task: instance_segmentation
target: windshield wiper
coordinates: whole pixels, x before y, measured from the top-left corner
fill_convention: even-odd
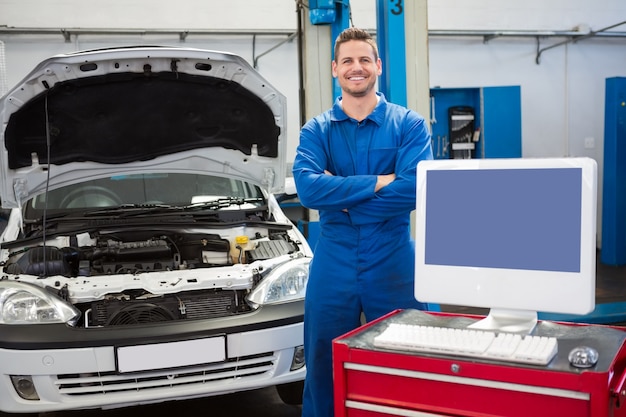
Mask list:
[[[84,212],[82,216],[112,215],[126,216],[139,215],[150,213],[160,213],[178,210],[179,211],[183,208],[179,206],[173,206],[165,204],[124,204],[119,206],[102,208],[95,210]]]
[[[184,206],[180,206],[164,204],[125,204],[120,206],[100,208],[95,210],[84,212],[82,216],[94,216],[111,215],[119,217],[123,217],[138,216],[148,214],[162,214],[188,212],[210,210],[217,210],[237,205],[251,204],[263,202],[263,198],[259,197],[254,198],[232,197],[224,197],[195,203]],[[259,209],[256,205],[253,209]],[[246,207],[242,209],[247,209],[251,207]]]
[[[195,203],[183,207],[184,211],[203,210],[207,209],[210,210],[217,210],[222,208],[226,208],[234,205],[238,205],[251,204],[256,203],[263,202],[263,198],[259,197],[252,198],[234,197],[225,197],[217,199]],[[257,209],[260,208],[256,206],[253,208]]]

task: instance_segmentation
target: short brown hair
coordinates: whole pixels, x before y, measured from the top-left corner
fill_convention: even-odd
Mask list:
[[[340,33],[336,39],[334,49],[334,58],[336,62],[338,53],[340,45],[352,40],[363,41],[367,43],[372,47],[374,55],[375,61],[379,58],[377,45],[375,41],[371,35],[365,30],[353,27],[351,27],[344,30]]]

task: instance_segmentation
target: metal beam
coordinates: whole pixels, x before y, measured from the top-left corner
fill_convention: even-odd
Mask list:
[[[68,36],[91,35],[136,35],[140,36],[147,35],[176,35],[181,39],[185,39],[189,36],[249,36],[253,35],[262,36],[269,36],[292,35],[295,31],[291,29],[274,30],[250,29],[227,30],[205,29],[166,29],[162,28],[144,29],[123,28],[119,29],[95,28],[65,28],[9,27],[5,25],[0,25],[0,36],[7,35],[60,35],[66,40]],[[543,38],[562,37],[572,37],[574,42],[578,40],[591,37],[602,38],[626,38],[626,31],[610,31],[606,28],[588,33],[575,30],[570,31],[540,30],[535,31],[531,30],[526,31],[522,30],[448,30],[434,29],[428,30],[428,37],[482,37],[488,40],[503,37],[539,37]],[[365,29],[375,35],[376,29]],[[625,22],[621,22],[610,27],[622,26]]]
[[[70,42],[70,36],[89,35],[136,35],[140,36],[147,35],[176,35],[183,41],[190,35],[209,36],[249,36],[253,35],[262,36],[271,36],[292,35],[295,30],[262,30],[258,29],[250,30],[241,29],[237,30],[193,29],[165,29],[161,28],[147,29],[120,28],[118,29],[96,28],[39,28],[33,27],[25,28],[11,27],[0,25],[0,36],[5,35],[38,35],[42,36],[55,35],[60,35],[64,38],[66,42]]]
[[[385,96],[388,100],[404,106],[407,106],[406,64],[405,31],[405,5],[403,0],[377,0],[377,40],[380,57],[383,63],[383,70],[382,75],[379,80],[379,89]]]

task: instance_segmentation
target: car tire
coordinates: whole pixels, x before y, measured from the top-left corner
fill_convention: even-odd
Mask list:
[[[291,383],[278,385],[275,387],[280,398],[285,404],[292,405],[301,405],[303,397],[304,381],[299,381]]]

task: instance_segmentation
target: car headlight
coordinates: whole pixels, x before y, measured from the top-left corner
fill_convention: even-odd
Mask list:
[[[33,324],[56,323],[67,323],[73,326],[81,315],[80,311],[70,304],[58,297],[42,288],[29,284],[19,282],[7,281],[0,281],[0,323],[5,324]]]
[[[275,270],[271,271],[247,297],[247,300],[258,305],[275,304],[304,299],[307,284],[309,275],[309,265],[312,258],[299,258],[285,263],[277,267]]]

